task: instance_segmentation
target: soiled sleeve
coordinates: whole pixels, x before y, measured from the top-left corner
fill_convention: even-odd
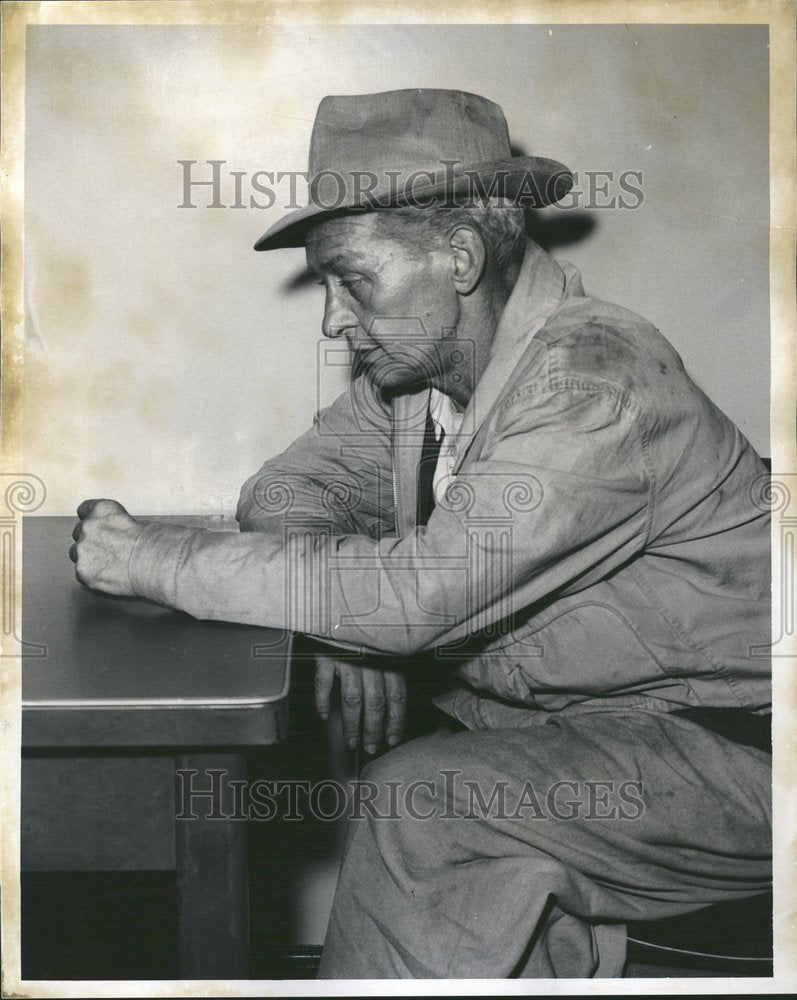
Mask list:
[[[446,501],[436,507],[425,527],[402,539],[373,539],[362,534],[301,530],[281,536],[271,532],[244,532],[232,535],[154,524],[146,527],[131,558],[131,580],[137,592],[201,618],[225,619],[306,632],[346,648],[403,655],[460,639],[550,595],[582,588],[610,573],[644,547],[651,516],[654,486],[648,463],[644,421],[633,405],[606,386],[565,384],[527,387],[507,401],[494,419],[480,456],[450,481]]]
[[[394,531],[390,450],[390,420],[388,408],[366,380],[360,379],[331,405],[317,414],[312,426],[281,454],[267,461],[243,484],[236,515],[242,532],[265,531],[283,533],[285,521],[322,531],[331,529],[338,534],[360,534],[375,537]]]

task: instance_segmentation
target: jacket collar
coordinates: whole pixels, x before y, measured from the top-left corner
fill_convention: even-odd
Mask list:
[[[486,366],[465,411],[455,445],[454,474],[458,471],[481,425],[507,385],[530,341],[566,297],[585,295],[579,273],[569,262],[560,264],[534,242],[529,240],[516,284],[501,315]],[[399,535],[407,534],[414,529],[417,488],[417,474],[423,439],[423,430],[429,405],[430,390],[426,388],[419,392],[400,395],[392,399],[392,450],[394,475],[396,479],[396,516]]]
[[[560,265],[544,250],[529,240],[516,284],[500,318],[486,367],[476,386],[466,411],[456,443],[455,474],[461,465],[466,453],[484,420],[507,385],[530,341],[566,297],[584,295],[580,274],[573,266],[565,262]]]

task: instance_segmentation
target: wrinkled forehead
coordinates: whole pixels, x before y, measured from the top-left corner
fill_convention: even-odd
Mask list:
[[[310,269],[318,272],[328,270],[333,270],[346,260],[378,260],[384,251],[385,242],[393,242],[380,231],[375,213],[368,213],[347,215],[325,220],[314,225],[308,232],[305,243],[307,264]]]

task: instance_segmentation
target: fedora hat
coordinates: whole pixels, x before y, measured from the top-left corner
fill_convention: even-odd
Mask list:
[[[464,206],[485,195],[507,197],[521,207],[542,207],[562,199],[572,187],[574,177],[565,166],[551,159],[512,155],[506,121],[501,108],[489,99],[463,91],[415,88],[362,95],[324,97],[319,105],[310,142],[308,178],[309,203],[306,207],[291,211],[275,222],[254,246],[258,251],[303,245],[309,226],[335,214],[409,205]]]

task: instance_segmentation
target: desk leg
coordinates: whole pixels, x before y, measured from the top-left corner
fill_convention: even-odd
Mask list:
[[[176,858],[179,934],[179,974],[181,978],[200,979],[246,979],[248,960],[248,904],[247,823],[244,819],[210,818],[215,805],[209,796],[196,793],[211,789],[213,780],[208,771],[222,769],[221,786],[229,791],[228,781],[247,779],[245,757],[239,754],[192,754],[176,757],[176,769],[199,772],[190,776],[190,785],[185,774],[178,783],[178,789],[190,788],[193,792],[187,812],[196,814],[196,819],[176,819]],[[225,818],[233,813],[232,805],[225,790],[222,806]],[[187,801],[184,794],[176,806],[178,815]]]

